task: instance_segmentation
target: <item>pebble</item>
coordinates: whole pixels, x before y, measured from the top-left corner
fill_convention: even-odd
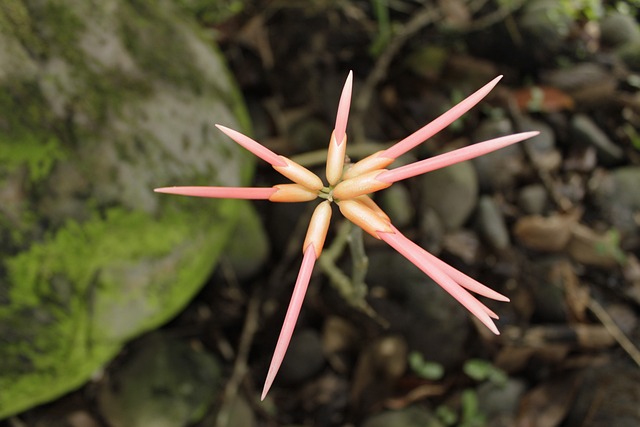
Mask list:
[[[292,338],[278,375],[280,380],[284,383],[291,384],[297,384],[303,382],[317,374],[325,365],[321,338],[315,330],[309,329],[304,329],[295,333]]]
[[[494,249],[499,251],[504,250],[510,246],[510,241],[509,234],[504,217],[498,206],[491,197],[486,195],[481,197],[478,205],[477,220],[477,226],[480,234],[489,245]]]
[[[629,43],[640,41],[640,29],[635,19],[630,15],[617,12],[610,13],[600,21],[601,41],[604,44],[610,47],[619,47]]]
[[[525,2],[518,20],[518,27],[524,34],[526,38],[526,42],[534,52],[539,56],[543,54],[550,55],[561,51],[570,32],[571,26],[573,20],[567,12],[565,8],[560,7],[556,0],[530,0]]]
[[[563,425],[567,427],[637,427],[640,423],[640,375],[640,370],[635,366],[623,366],[610,365],[597,369],[586,369],[578,390],[574,403]]]
[[[593,230],[584,225],[578,224],[573,228],[571,238],[567,250],[570,256],[576,261],[583,264],[596,267],[607,268],[613,268],[622,263],[624,259],[624,254],[619,246],[619,242],[613,233],[598,234]]]
[[[476,158],[471,160],[478,174],[479,183],[482,190],[488,192],[512,187],[515,184],[517,176],[525,169],[525,160],[521,147],[515,144]],[[480,124],[473,137],[474,141],[479,142],[514,133],[513,126],[509,120],[503,118],[499,119],[486,120]]]
[[[241,280],[249,278],[253,276],[260,271],[267,261],[270,251],[270,246],[265,229],[258,215],[252,206],[246,206],[246,208],[240,210],[240,217],[233,236],[225,251],[225,255],[237,278]]]
[[[559,89],[565,92],[574,99],[575,103],[582,108],[591,107],[599,108],[605,103],[609,103],[615,98],[618,85],[618,78],[607,68],[599,64],[591,62],[584,62],[564,67],[555,69],[541,73],[541,82],[545,84]]]
[[[599,160],[602,164],[610,166],[619,162],[624,158],[624,151],[610,139],[591,118],[583,114],[576,114],[571,121],[571,125],[572,135],[576,143],[588,146],[592,146],[596,148]]]
[[[387,410],[370,417],[360,425],[364,427],[427,427],[431,426],[436,427],[440,427],[441,425],[436,416],[427,409],[421,406],[412,406],[398,410]]]
[[[539,131],[541,134],[522,142],[528,149],[529,154],[535,163],[536,167],[545,171],[552,171],[556,170],[560,167],[562,160],[562,156],[560,152],[556,147],[556,137],[553,128],[544,122],[526,117],[521,120],[520,125],[521,131]]]
[[[518,195],[518,206],[527,214],[537,214],[539,215],[543,213],[548,203],[548,195],[545,187],[540,184],[532,184],[522,188]]]
[[[547,217],[536,215],[524,216],[518,219],[513,228],[513,234],[522,245],[528,248],[545,252],[552,252],[559,251],[565,248],[571,237],[571,230],[577,224],[577,219],[574,215],[553,214]]]
[[[98,405],[102,414],[112,427],[182,427],[197,421],[204,413],[207,407],[212,404],[222,386],[221,368],[218,361],[211,355],[203,351],[196,350],[186,343],[159,333],[155,333],[141,340],[132,348],[128,357],[108,381],[102,383],[98,393]]]
[[[405,338],[410,349],[422,352],[425,357],[450,368],[463,359],[470,325],[465,309],[426,275],[398,253],[386,250],[369,253],[370,265],[366,280],[370,287],[378,288],[380,297],[372,297],[369,301],[374,310],[390,324],[388,333],[397,334]]]
[[[389,216],[392,222],[396,227],[401,228],[409,225],[412,221],[415,215],[415,208],[412,203],[411,197],[408,189],[403,184],[397,184],[380,193],[380,203],[382,208]]]
[[[633,236],[640,228],[640,192],[638,188],[640,181],[640,166],[625,166],[599,174],[594,175],[589,184],[592,198],[607,223],[612,225],[624,236]]]
[[[513,419],[517,414],[520,401],[526,390],[527,387],[523,380],[509,378],[505,384],[498,384],[488,381],[481,384],[478,388],[477,393],[480,407],[488,419],[488,425],[513,425],[514,423],[505,424],[504,418]]]
[[[635,42],[631,43],[628,43],[619,48],[616,53],[628,67],[634,71],[640,71],[640,42]]]
[[[444,168],[433,171],[421,177],[422,209],[434,209],[446,230],[454,230],[462,226],[468,219],[475,207],[478,196],[478,181],[476,173],[472,165],[468,162],[463,162]]]

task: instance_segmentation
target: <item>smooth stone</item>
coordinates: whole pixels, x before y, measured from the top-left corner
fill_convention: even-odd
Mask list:
[[[582,224],[578,224],[572,230],[572,235],[567,248],[569,255],[576,261],[583,264],[597,267],[611,269],[623,263],[625,255],[619,245],[619,235],[617,239],[615,232],[600,234]]]
[[[592,62],[582,62],[561,68],[555,68],[548,71],[542,71],[540,77],[542,83],[554,87],[565,92],[572,97],[576,104],[584,108],[591,107],[599,107],[604,103],[610,103],[615,96],[619,82],[617,77],[606,67],[600,64]]]
[[[526,117],[520,122],[520,131],[539,131],[541,134],[522,142],[528,149],[528,153],[531,157],[537,168],[547,171],[553,171],[560,168],[562,161],[562,155],[556,147],[556,138],[554,129],[548,123]]]
[[[399,228],[405,227],[411,223],[415,215],[415,208],[412,202],[409,190],[403,184],[398,184],[390,187],[381,193],[380,198],[380,203],[382,208],[389,216],[394,225]]]
[[[239,214],[237,227],[229,244],[225,252],[225,256],[238,279],[243,280],[252,277],[262,269],[268,259],[270,251],[270,243],[260,217],[254,209],[244,209]]]
[[[473,211],[477,202],[478,194],[478,181],[475,169],[469,162],[463,162],[445,168],[436,170],[424,175],[420,178],[422,195],[421,209],[431,209],[436,213],[446,229],[454,230],[462,226],[467,220]]]
[[[183,427],[199,420],[214,401],[223,384],[220,365],[215,357],[184,342],[158,333],[154,333],[134,344],[130,353],[120,366],[109,377],[108,381],[102,383],[98,393],[98,403],[101,413],[113,427]]]
[[[437,417],[427,409],[421,406],[412,406],[398,410],[387,410],[368,418],[360,425],[364,427],[444,427]]]
[[[601,35],[601,42],[606,45],[612,47],[619,47],[628,43],[636,42],[640,41],[640,29],[636,20],[630,15],[617,12],[611,12],[600,21],[599,23]]]
[[[498,206],[491,197],[485,195],[480,198],[478,206],[477,217],[477,226],[480,234],[491,247],[497,250],[504,250],[510,246],[509,232],[506,225],[504,217]]]
[[[573,134],[574,140],[581,144],[595,147],[597,151],[599,160],[605,165],[612,165],[618,163],[624,158],[624,151],[610,139],[599,127],[593,120],[586,115],[582,114],[576,114],[571,121],[571,129]]]
[[[385,250],[372,252],[369,256],[370,262],[366,280],[371,289],[378,288],[377,292],[385,296],[378,298],[374,296],[369,297],[370,304],[377,313],[390,324],[387,332],[405,337],[410,350],[419,351],[429,359],[439,363],[446,367],[451,367],[463,359],[465,352],[465,344],[470,328],[468,314],[461,305],[420,270],[398,253]]]
[[[525,168],[525,158],[521,148],[516,144],[514,144],[473,159],[471,162],[477,171],[479,184],[482,190],[487,192],[511,187],[515,184],[517,176],[520,175]],[[507,135],[514,133],[513,126],[509,120],[505,118],[484,120],[478,127],[474,133],[473,138],[473,142],[479,142]]]
[[[530,215],[535,214],[539,215],[543,213],[548,203],[548,196],[546,188],[540,184],[532,184],[522,188],[518,195],[518,205],[525,213]]]
[[[508,379],[505,384],[497,384],[491,381],[487,381],[479,385],[477,391],[479,406],[487,417],[489,421],[488,425],[492,425],[497,424],[500,420],[505,418],[514,421],[513,419],[517,414],[521,399],[527,389],[527,386],[524,381],[517,379]]]
[[[640,71],[640,42],[636,41],[634,42],[628,43],[622,46],[616,50],[616,53],[629,68],[635,71]]]
[[[513,227],[513,233],[517,240],[525,247],[539,251],[548,252],[556,252],[562,250],[566,247],[570,240],[573,227],[577,225],[577,218],[573,215],[556,214],[545,217],[535,215],[525,216],[518,219]]]
[[[573,19],[561,5],[556,0],[529,0],[524,5],[518,19],[519,27],[526,38],[527,44],[533,52],[539,55],[545,54],[548,55],[560,52],[565,45],[567,37],[569,36]]]
[[[640,423],[640,374],[640,370],[635,366],[609,365],[605,367],[586,369],[583,373],[584,377],[580,383],[573,405],[563,423],[567,427],[637,427]]]
[[[594,176],[589,184],[592,196],[607,223],[612,225],[624,235],[631,236],[640,229],[640,221],[638,217],[640,209],[640,191],[638,191],[640,180],[640,166],[625,166],[604,173],[599,176]]]
[[[444,235],[444,227],[437,213],[432,209],[428,208],[423,210],[420,217],[419,226],[420,232],[422,236],[420,243],[421,247],[432,253],[439,253],[441,248],[442,242]]]
[[[316,331],[311,329],[304,329],[295,333],[291,339],[286,355],[282,363],[278,376],[283,383],[292,384],[297,384],[305,381],[317,374],[325,365],[325,361],[322,344],[322,339]]]

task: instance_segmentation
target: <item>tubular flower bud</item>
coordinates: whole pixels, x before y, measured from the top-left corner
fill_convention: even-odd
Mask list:
[[[385,151],[379,151],[361,160],[354,164],[344,173],[342,178],[345,180],[352,178],[377,169],[383,169],[390,165],[396,159],[380,156]]]
[[[320,256],[325,240],[329,226],[332,213],[330,203],[328,200],[319,204],[316,208],[311,218],[303,246],[303,252],[305,252],[310,245],[313,245],[317,259]]]
[[[347,138],[345,134],[341,143],[335,139],[336,133],[334,132],[331,137],[331,141],[330,141],[327,155],[326,168],[326,175],[328,183],[333,186],[340,180],[343,174],[344,162],[345,158]]]
[[[304,186],[311,190],[320,191],[324,186],[322,180],[311,171],[295,162],[283,156],[279,156],[281,160],[285,163],[285,166],[273,166],[274,169],[292,181],[296,183]]]
[[[357,200],[351,199],[338,202],[339,209],[344,216],[352,222],[377,239],[381,239],[377,232],[393,232],[390,223],[379,216],[376,212]]]
[[[318,192],[311,190],[304,186],[299,184],[278,184],[273,187],[276,191],[269,197],[269,201],[276,202],[304,202],[313,200],[318,197]]]
[[[359,196],[355,198],[358,201],[373,211],[384,220],[390,223],[390,219],[386,213],[375,203],[371,197],[367,195],[362,195],[364,196]]]
[[[386,169],[375,170],[340,182],[333,190],[333,197],[338,200],[351,199],[363,195],[369,194],[389,187],[391,183],[378,180],[377,177],[386,171]]]

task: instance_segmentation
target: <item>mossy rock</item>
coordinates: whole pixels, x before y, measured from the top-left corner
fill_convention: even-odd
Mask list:
[[[0,419],[54,398],[83,384],[120,350],[125,341],[167,321],[185,306],[206,280],[248,204],[164,196],[151,192],[154,187],[185,184],[245,185],[253,169],[249,157],[213,127],[214,120],[247,132],[248,121],[243,104],[220,56],[190,22],[175,12],[170,2],[145,0],[2,0],[0,16]]]

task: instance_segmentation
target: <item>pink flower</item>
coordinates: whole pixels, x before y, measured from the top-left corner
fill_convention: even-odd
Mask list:
[[[393,226],[388,217],[368,195],[390,186],[395,182],[477,157],[535,136],[539,132],[526,132],[493,139],[390,170],[386,169],[395,159],[423,142],[453,122],[484,98],[502,77],[498,77],[433,121],[386,150],[380,151],[354,164],[345,165],[346,131],[352,88],[352,73],[349,73],[339,102],[335,127],[329,143],[326,167],[327,185],[314,173],[285,157],[278,155],[245,135],[220,125],[215,126],[236,142],[270,164],[293,183],[275,185],[269,188],[197,187],[177,187],[157,188],[156,192],[202,197],[250,199],[264,199],[276,202],[302,202],[322,198],[311,218],[303,247],[303,260],[262,392],[262,400],[267,395],[282,362],[294,330],[314,265],[322,250],[332,214],[331,203],[335,202],[344,216],[377,239],[383,240],[429,276],[496,334],[500,334],[492,319],[498,319],[497,315],[472,295],[469,291],[499,301],[510,301],[506,297],[490,289],[440,260],[408,239]]]

